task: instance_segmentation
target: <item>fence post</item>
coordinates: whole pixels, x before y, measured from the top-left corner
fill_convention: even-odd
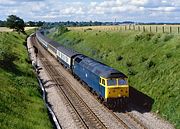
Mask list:
[[[151,25],[150,27],[150,33],[151,31]]]
[[[135,30],[135,25],[133,25],[133,30]]]
[[[156,33],[158,30],[157,25],[156,27]]]
[[[172,27],[170,25],[170,33],[172,33]]]
[[[143,32],[145,32],[145,26],[143,26]]]
[[[138,31],[140,31],[140,26],[138,26]]]
[[[164,32],[164,25],[162,28],[163,34]]]
[[[129,30],[131,30],[130,25],[129,26]]]
[[[178,35],[180,32],[180,27],[178,27]]]
[[[125,26],[125,31],[126,29],[126,24]]]

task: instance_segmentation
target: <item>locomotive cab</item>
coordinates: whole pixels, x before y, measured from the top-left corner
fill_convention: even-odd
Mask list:
[[[100,86],[104,87],[105,92],[104,95],[105,100],[109,107],[117,107],[122,106],[120,107],[125,107],[127,102],[127,98],[129,97],[129,92],[128,79],[126,78],[106,78],[100,77]]]
[[[127,78],[108,78],[108,79],[101,77],[100,80],[100,85],[104,87],[105,87],[105,99],[112,98],[128,97],[129,97],[129,87],[128,85]]]

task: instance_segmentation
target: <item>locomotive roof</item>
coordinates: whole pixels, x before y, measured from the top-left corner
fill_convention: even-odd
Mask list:
[[[89,70],[93,72],[95,74],[105,78],[127,78],[127,76],[121,72],[117,70],[116,70],[113,68],[106,65],[91,58],[87,57],[85,57],[85,59],[84,57],[80,63],[81,65],[85,65],[83,66],[85,67]]]
[[[71,57],[75,56],[73,55],[81,54],[73,50],[61,45],[61,46],[56,49],[58,50],[66,55],[71,58]]]

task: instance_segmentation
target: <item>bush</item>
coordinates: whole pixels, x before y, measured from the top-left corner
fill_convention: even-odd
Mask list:
[[[151,60],[146,63],[146,68],[149,69],[155,66],[157,64]]]
[[[176,49],[179,49],[180,47],[180,45],[178,45],[177,44]]]
[[[10,45],[8,45],[0,47],[0,67],[5,68],[7,68],[14,65],[13,62],[13,60],[14,62],[17,58],[16,54],[12,52],[12,49],[8,46]]]
[[[166,56],[166,58],[171,58],[172,57],[172,53],[167,53]]]
[[[148,58],[144,57],[141,57],[141,62],[145,62]]]
[[[58,29],[58,35],[63,35],[61,34],[65,33],[69,31],[67,27],[63,26],[59,26]]]
[[[169,34],[164,34],[163,36],[162,34],[161,40],[164,42],[166,42],[173,38],[173,35]]]
[[[128,68],[128,75],[133,76],[137,74],[137,72],[130,68]]]
[[[88,28],[85,30],[92,30],[92,28]]]
[[[122,56],[118,56],[116,59],[116,61],[120,61],[124,58]]]
[[[127,67],[129,67],[133,66],[132,62],[128,61],[126,63]]]
[[[144,40],[148,41],[152,39],[151,38],[155,35],[152,33],[143,33],[135,36],[135,41],[139,41]]]

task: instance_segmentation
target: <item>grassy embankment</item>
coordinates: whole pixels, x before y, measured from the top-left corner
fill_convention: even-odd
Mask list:
[[[63,35],[58,35],[58,31],[50,34],[48,36],[64,45],[72,48],[84,54],[94,58],[102,62],[119,70],[128,75],[129,79],[129,84],[144,93],[151,97],[155,100],[152,110],[171,122],[178,128],[180,128],[180,122],[179,124],[180,116],[180,53],[180,36],[176,35],[165,34],[151,33],[145,33],[133,31],[113,31],[81,30],[75,30],[64,33]]]
[[[27,63],[29,62],[27,51],[24,45],[26,44],[26,36],[21,34],[21,36],[14,32],[0,32],[0,128],[3,129],[46,129],[53,128],[48,115],[47,110],[43,101],[42,98],[35,75],[32,68],[31,64]],[[29,33],[30,35],[30,30]]]

